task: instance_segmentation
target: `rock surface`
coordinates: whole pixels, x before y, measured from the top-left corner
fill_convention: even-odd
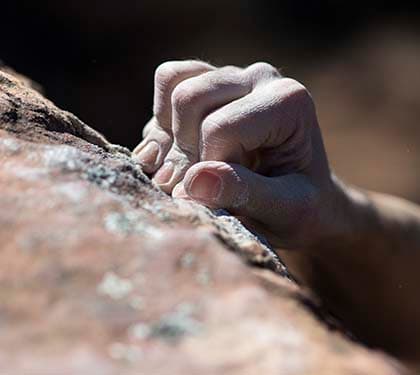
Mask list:
[[[72,115],[57,108],[32,88],[29,81],[0,70],[0,237],[2,245],[0,255],[0,374],[154,374],[211,374],[364,375],[387,375],[404,373],[394,360],[379,352],[367,349],[328,327],[324,320],[319,320],[308,306],[318,309],[315,300],[291,280],[275,255],[230,216],[216,216],[204,208],[187,202],[172,200],[157,189],[130,158],[128,150],[110,144],[100,135]]]

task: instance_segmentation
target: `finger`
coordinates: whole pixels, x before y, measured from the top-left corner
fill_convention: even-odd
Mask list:
[[[161,165],[172,144],[172,137],[164,130],[157,125],[157,121],[155,117],[153,117],[146,126],[147,128],[145,139],[133,150],[133,159],[138,162],[146,173],[154,173]]]
[[[136,148],[133,153],[136,159],[142,166],[145,172],[150,173],[154,173],[162,164],[165,157],[169,150],[172,143],[172,121],[171,98],[172,92],[177,85],[184,80],[208,71],[214,68],[208,64],[198,61],[173,61],[163,63],[156,69],[155,76],[154,99],[154,116],[151,121],[147,124],[144,132],[145,138]]]
[[[256,63],[245,69],[230,66],[215,71],[211,71],[183,81],[174,90],[172,94],[172,128],[174,136],[174,142],[162,168],[155,175],[154,180],[165,192],[170,193],[175,185],[180,181],[191,165],[199,160],[200,132],[201,122],[207,114],[232,101],[246,95],[261,84],[274,79],[280,77],[278,70],[266,63]]]
[[[241,69],[229,67],[205,73],[199,76],[188,79],[180,83],[172,93],[172,126],[174,137],[174,143],[166,158],[166,163],[171,165],[172,175],[165,173],[158,173],[155,177],[155,181],[165,190],[169,192],[175,184],[181,180],[183,175],[190,166],[199,160],[199,141],[200,125],[204,117],[213,110],[249,93],[252,89],[252,81],[243,75]],[[167,165],[164,165],[163,170],[167,171]]]
[[[157,68],[155,73],[154,94],[154,114],[157,120],[158,125],[163,129],[171,133],[172,125],[172,106],[171,99],[173,91],[178,84],[187,79],[215,69],[214,67],[204,62],[191,60],[186,61],[172,61],[163,63]]]
[[[183,81],[175,88],[172,94],[172,129],[174,137],[174,142],[177,143],[178,147],[194,160],[198,159],[199,134],[201,122],[209,113],[222,106],[249,93],[252,89],[252,82],[245,77],[240,69],[223,68],[215,71],[211,71]]]
[[[211,71],[183,81],[175,88],[172,94],[172,128],[175,141],[180,149],[185,151],[186,154],[197,154],[200,125],[205,116],[220,107],[232,101],[248,94],[256,87],[267,80],[280,77],[279,72],[269,64],[265,63],[256,63],[245,69],[232,66],[227,66],[215,71]]]
[[[306,89],[296,81],[289,79],[277,79],[256,89],[248,95],[229,104],[210,114],[202,123],[202,133],[201,160],[212,160],[227,161],[241,164],[251,167],[261,156],[268,158],[263,162],[272,167],[281,166],[287,156],[292,155],[293,161],[310,162],[310,137],[308,140],[306,128],[316,123],[312,101]],[[248,160],[257,150],[258,152],[252,160]]]
[[[291,231],[295,232],[302,223],[302,218],[311,217],[310,213],[316,201],[317,189],[312,185],[307,177],[301,174],[293,174],[275,178],[262,176],[238,164],[230,164],[223,162],[210,161],[197,163],[189,169],[184,178],[184,190],[191,198],[211,208],[223,208],[227,209],[236,216],[244,216],[265,224],[267,228],[283,228],[285,234]]]
[[[139,154],[142,149],[143,149],[147,142],[146,141],[147,136],[157,124],[156,122],[156,118],[154,117],[153,116],[145,126],[142,131],[142,141],[134,148],[133,153],[132,151],[133,156]]]

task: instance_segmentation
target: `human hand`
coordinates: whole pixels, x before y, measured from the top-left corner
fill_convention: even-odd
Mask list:
[[[235,215],[245,218],[246,223],[263,231],[273,245],[288,248],[309,246],[329,235],[335,219],[335,184],[331,176],[312,99],[306,88],[293,79],[282,77],[278,70],[266,63],[256,63],[244,69],[231,66],[220,68],[198,61],[174,61],[161,64],[155,73],[154,115],[143,131],[144,139],[133,152],[134,157],[164,191],[176,197],[187,197],[212,208],[225,208]]]

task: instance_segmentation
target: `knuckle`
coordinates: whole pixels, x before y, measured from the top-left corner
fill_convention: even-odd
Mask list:
[[[289,86],[290,92],[290,97],[291,97],[299,103],[305,106],[311,104],[313,100],[311,95],[307,89],[304,85],[295,80],[291,79],[287,78],[289,79],[285,79],[285,83]]]
[[[169,61],[163,63],[159,65],[155,72],[155,82],[157,86],[166,87],[176,78],[177,74],[177,62],[175,61]]]
[[[209,150],[222,149],[231,146],[231,141],[230,143],[231,138],[229,129],[230,129],[226,122],[219,116],[210,115],[203,121],[202,126],[202,151],[203,155]]]
[[[205,119],[202,124],[202,128],[204,133],[209,136],[220,134],[224,127],[223,121],[220,118],[213,115],[208,115]]]
[[[174,60],[176,61],[169,61],[165,62],[158,66],[155,72],[155,84],[159,87],[164,87],[164,88],[173,86],[175,82],[182,78],[183,75],[188,74],[188,72],[200,71],[200,70],[204,71],[212,68],[210,65],[201,61],[191,60],[186,60],[180,61]]]
[[[181,111],[187,107],[193,107],[200,106],[210,92],[220,85],[221,77],[220,72],[212,71],[203,74],[199,76],[193,77],[179,83],[172,92],[172,104],[176,110],[180,110]]]
[[[172,93],[171,99],[173,107],[179,111],[183,110],[188,106],[192,104],[197,101],[198,97],[196,90],[194,90],[194,86],[189,80],[179,83]]]
[[[257,62],[248,67],[248,69],[253,71],[258,74],[271,76],[272,77],[276,77],[280,76],[279,70],[270,64],[266,62]]]
[[[297,118],[298,115],[305,116],[314,114],[315,110],[314,103],[312,97],[310,93],[304,85],[293,79],[289,78],[283,78],[274,81],[270,87],[276,91],[279,101],[279,103],[282,107],[286,102],[289,108],[295,108],[295,113],[294,117]]]

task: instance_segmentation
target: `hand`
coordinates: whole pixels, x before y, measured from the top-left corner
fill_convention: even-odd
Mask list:
[[[176,61],[163,63],[156,71],[155,79],[154,116],[144,129],[144,139],[134,151],[133,156],[153,178],[164,191],[176,197],[188,197],[212,208],[225,208],[235,215],[245,218],[246,223],[262,230],[274,246],[289,248],[308,246],[330,235],[335,224],[335,184],[332,180],[312,99],[306,88],[295,80],[282,77],[278,70],[266,63],[256,63],[244,69],[230,66],[217,68],[201,61]]]

